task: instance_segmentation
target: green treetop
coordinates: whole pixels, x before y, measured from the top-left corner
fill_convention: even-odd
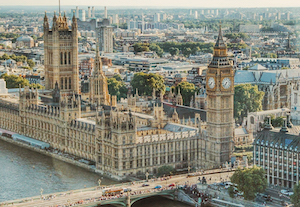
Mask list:
[[[134,92],[137,88],[138,90],[140,95],[146,95],[150,96],[152,94],[153,90],[154,89],[160,93],[161,91],[164,95],[166,87],[164,83],[164,79],[161,75],[155,74],[151,74],[153,73],[148,74],[141,72],[137,73],[135,73],[133,78],[131,82],[131,87],[132,85]]]
[[[241,84],[235,86],[234,103],[234,117],[242,121],[243,117],[247,116],[248,111],[249,112],[253,112],[260,111],[262,110],[262,101],[264,96],[264,92],[258,90],[258,86],[256,85],[254,86],[250,84]]]
[[[240,168],[236,171],[235,172],[231,178],[230,177],[231,182],[237,184],[237,186],[238,190],[244,192],[244,198],[248,200],[254,200],[254,197],[255,199],[257,193],[263,193],[265,190],[267,186],[267,180],[265,177],[265,171],[261,168],[255,166],[251,168],[240,169]]]
[[[191,98],[194,94],[196,89],[195,90],[195,85],[191,83],[185,81],[180,83],[175,87],[175,93],[178,93],[178,88],[180,88],[180,92],[182,96],[183,100],[183,104],[187,106],[191,105],[190,104]]]

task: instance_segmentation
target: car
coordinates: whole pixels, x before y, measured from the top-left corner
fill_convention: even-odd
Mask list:
[[[158,185],[153,188],[155,189],[159,189],[163,187],[160,185]]]
[[[280,192],[284,195],[288,195],[288,190],[281,190]]]
[[[262,194],[262,198],[266,201],[268,201],[272,202],[273,200],[271,196],[266,194]]]
[[[123,192],[131,192],[131,189],[129,188],[125,188],[124,187]]]
[[[146,183],[145,183],[141,185],[143,186],[141,187],[146,187],[150,185]]]
[[[177,186],[173,183],[168,186],[169,187],[173,187]]]

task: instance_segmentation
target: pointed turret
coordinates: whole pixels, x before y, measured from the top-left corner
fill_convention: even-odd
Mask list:
[[[96,52],[95,63],[95,67],[93,72],[93,76],[96,77],[100,75],[101,74],[103,74],[102,68],[102,64],[101,57],[99,51],[99,45],[97,41],[96,46]]]
[[[55,31],[56,30],[57,20],[56,12],[54,10],[53,22],[52,27],[52,31]]]
[[[43,27],[44,25],[44,33],[46,34],[49,30],[49,25],[48,18],[45,10],[44,22]]]
[[[227,48],[224,42],[222,32],[221,24],[220,22],[219,29],[219,33],[217,41],[214,47],[215,48]]]
[[[73,13],[72,24],[72,28],[73,32],[75,29],[77,32],[78,25],[77,24],[77,20],[75,16],[75,10]]]

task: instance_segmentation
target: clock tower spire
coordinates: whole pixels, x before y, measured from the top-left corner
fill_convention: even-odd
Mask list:
[[[213,59],[209,65],[206,77],[206,81],[207,101],[208,105],[207,110],[207,137],[205,146],[206,154],[203,161],[210,167],[219,167],[226,162],[230,161],[232,149],[232,143],[234,132],[233,105],[234,93],[234,73],[231,62],[229,60],[227,54],[227,47],[224,42],[220,23],[219,33],[214,49]]]

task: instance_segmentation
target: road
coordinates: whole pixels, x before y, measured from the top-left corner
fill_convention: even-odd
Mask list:
[[[97,187],[89,189],[84,189],[81,191],[71,192],[71,191],[63,193],[56,193],[55,197],[48,200],[44,200],[39,197],[35,197],[32,199],[22,199],[24,200],[28,200],[27,202],[17,203],[15,200],[13,205],[9,201],[7,206],[38,207],[48,207],[66,204],[71,203],[75,203],[82,200],[85,200],[102,196],[103,189],[98,189],[98,191]],[[189,177],[185,174],[180,176],[174,176],[167,180],[158,179],[154,181],[155,180],[149,180],[147,187],[142,187],[142,183],[126,184],[118,187],[114,186],[109,186],[113,189],[126,188],[130,188],[133,192],[137,192],[146,193],[153,190],[154,187],[161,184],[163,188],[165,188],[172,183],[178,185],[182,185],[187,184],[189,185],[198,183],[198,176],[193,177]],[[210,184],[216,182],[229,180],[229,178],[234,172],[222,172],[217,174],[201,175],[201,179],[204,175],[209,185]],[[48,197],[51,195],[43,195],[43,197]],[[52,196],[55,194],[51,194]],[[4,203],[0,203],[0,205]]]

